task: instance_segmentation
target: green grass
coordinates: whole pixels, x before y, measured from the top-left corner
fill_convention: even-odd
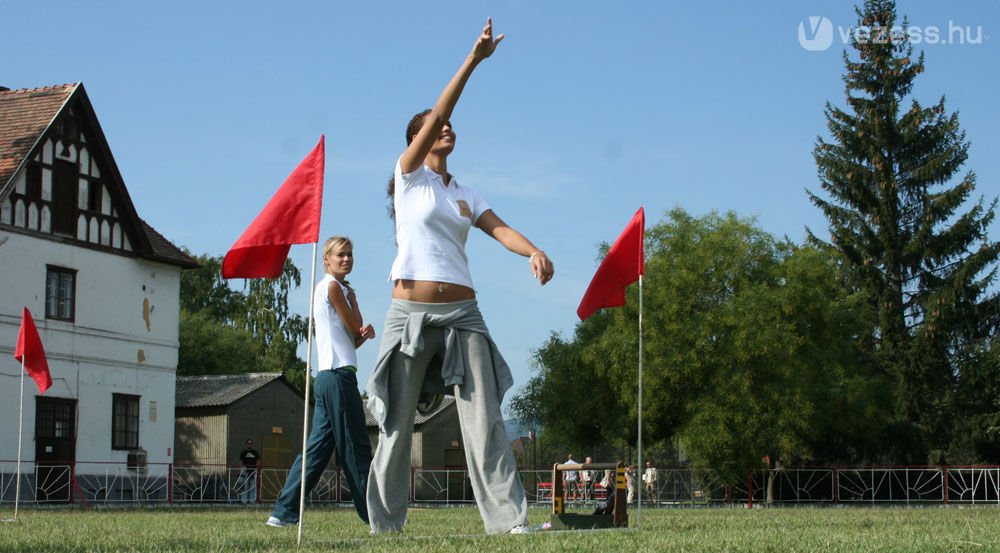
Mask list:
[[[486,536],[476,508],[411,509],[405,533],[391,536],[369,536],[367,529],[348,508],[315,508],[306,512],[302,552],[334,551],[399,552],[461,551],[465,552],[520,551],[543,552],[586,551],[621,553],[637,551],[656,552],[744,551],[749,552],[793,551],[830,553],[939,551],[944,552],[1000,551],[1000,507],[955,508],[787,508],[755,509],[723,508],[642,510],[642,529],[534,533],[527,535]],[[211,552],[236,551],[252,553],[296,551],[296,527],[270,528],[264,525],[268,509],[159,507],[143,509],[78,509],[46,508],[20,509],[17,522],[0,522],[0,552]],[[530,515],[532,525],[548,520],[548,511],[533,508]],[[12,508],[0,508],[0,518],[11,519]],[[635,512],[629,515],[634,526]]]

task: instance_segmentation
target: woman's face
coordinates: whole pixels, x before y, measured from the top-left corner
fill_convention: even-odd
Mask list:
[[[343,246],[332,251],[324,256],[324,261],[327,267],[327,272],[334,275],[347,275],[352,271],[354,262],[352,246]]]
[[[450,154],[454,149],[456,141],[456,134],[452,128],[450,121],[444,124],[431,149],[432,152],[445,155]],[[427,120],[429,116],[425,116],[425,125]]]

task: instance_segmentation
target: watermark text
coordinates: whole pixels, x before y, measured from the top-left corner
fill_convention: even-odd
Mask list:
[[[809,16],[798,24],[798,39],[801,46],[808,51],[823,51],[829,49],[837,37],[845,45],[854,44],[899,44],[907,40],[914,45],[982,45],[987,38],[981,25],[964,25],[949,19],[946,26],[926,25],[891,26],[876,24],[868,26],[834,26],[829,18],[822,16]]]

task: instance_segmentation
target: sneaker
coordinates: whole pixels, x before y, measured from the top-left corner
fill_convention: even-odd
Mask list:
[[[270,516],[266,522],[266,526],[277,527],[281,527],[295,525],[296,523],[284,521],[273,516]]]
[[[529,526],[523,524],[516,526],[509,531],[510,534],[524,534],[529,533],[533,530]]]

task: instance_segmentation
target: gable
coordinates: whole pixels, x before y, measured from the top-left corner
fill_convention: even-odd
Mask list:
[[[6,226],[46,238],[125,255],[132,255],[185,267],[197,266],[193,260],[156,232],[138,216],[82,84],[73,84],[35,89],[0,91],[0,156],[0,226]]]

